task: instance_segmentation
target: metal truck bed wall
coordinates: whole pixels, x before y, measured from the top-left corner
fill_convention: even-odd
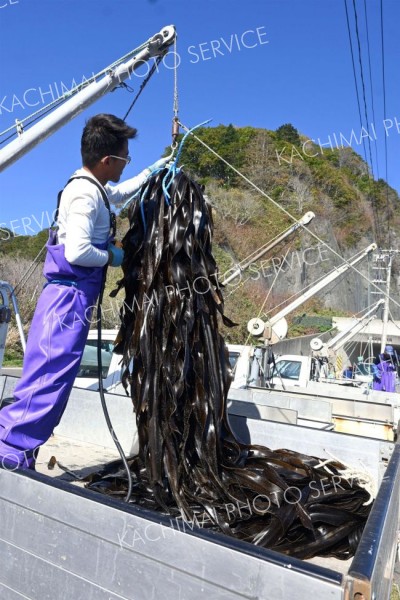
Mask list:
[[[371,437],[377,437],[391,441],[394,437],[394,431],[397,427],[397,422],[400,416],[400,411],[396,407],[397,398],[393,397],[393,404],[376,402],[367,399],[355,400],[349,395],[348,399],[340,398],[324,398],[316,397],[285,391],[268,390],[259,388],[248,388],[244,389],[230,389],[228,397],[231,402],[247,402],[290,410],[296,410],[299,419],[334,424],[336,431]],[[397,397],[397,393],[392,395]]]
[[[55,430],[55,434],[102,446],[115,450],[115,446],[107,428],[98,392],[74,387],[60,423]],[[137,452],[138,442],[136,426],[132,403],[128,396],[106,394],[107,406],[115,432],[124,450],[128,454]],[[14,388],[19,378],[10,376],[0,376],[0,409],[3,401],[12,398]]]
[[[398,445],[382,441],[236,416],[231,416],[232,425],[241,437],[273,448],[284,447],[323,457],[334,456],[355,466],[362,465],[380,485],[379,492],[355,557],[351,563],[320,565],[294,559],[186,524],[160,517],[156,514],[36,473],[12,472],[0,469],[0,557],[0,599],[64,600],[68,598],[156,600],[239,599],[304,600],[312,597],[336,600],[360,600],[358,593],[364,593],[364,600],[389,598],[397,540],[399,507],[400,449]],[[93,422],[101,412],[98,393],[84,391],[84,397],[78,396],[74,388],[61,425],[64,434],[73,437],[76,419],[66,413],[71,411],[87,415],[92,410],[91,419],[81,418],[83,436],[85,426],[90,437]],[[107,399],[109,406],[119,397],[110,395]],[[120,407],[130,400],[119,396]],[[387,469],[384,459],[391,456]]]
[[[311,420],[324,421],[330,420],[331,415],[338,415],[348,417],[381,421],[393,422],[394,416],[394,404],[374,402],[365,399],[361,400],[356,400],[349,395],[346,399],[342,398],[333,398],[306,397],[288,392],[281,392],[265,390],[258,388],[248,388],[246,389],[240,389],[230,390],[228,395],[229,399],[255,402],[257,404],[267,404],[270,406],[278,406],[297,411],[300,417]]]
[[[279,393],[274,390],[269,390],[258,388],[235,389],[231,388],[228,393],[228,402],[246,402],[278,407],[296,411],[299,418],[308,419],[306,420],[330,423],[332,419],[332,403],[319,398],[317,402],[313,399],[300,397],[284,392]]]
[[[279,387],[266,388],[253,386],[245,389],[251,389],[259,391],[264,390],[270,390],[277,393],[285,393],[299,395],[306,397],[318,399],[329,399],[337,398],[376,402],[382,404],[392,404],[397,407],[400,407],[400,394],[383,391],[374,390],[369,388],[361,387],[357,387],[346,385],[334,385],[328,383],[309,381],[307,387],[294,386],[285,382],[285,391]]]
[[[253,402],[245,402],[233,400],[234,401],[228,401],[228,411],[230,415],[234,415],[243,416],[255,419],[271,420],[277,422],[288,423],[296,425],[297,423],[297,411],[277,406],[272,406],[261,403],[257,404]]]

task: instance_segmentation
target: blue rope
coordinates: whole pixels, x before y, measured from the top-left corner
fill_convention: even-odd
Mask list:
[[[140,196],[140,208],[142,220],[144,228],[144,230],[145,234],[147,230],[146,217],[145,219],[144,206],[144,196],[148,188],[148,185],[146,185],[143,190],[141,197],[140,194],[140,189],[131,197],[128,199],[122,207],[121,210],[125,209],[132,201],[136,199]],[[151,172],[151,176],[152,174],[157,171]]]
[[[121,210],[123,210],[130,204],[132,200],[136,199],[139,196],[140,188],[136,193],[127,200],[121,208]]]
[[[140,208],[144,230],[145,235],[147,231],[147,226],[145,214],[144,209],[144,196],[147,191],[148,187],[148,185],[146,185],[143,190],[143,192],[140,199]]]
[[[168,190],[172,182],[176,175],[181,170],[177,166],[184,144],[188,135],[198,128],[207,124],[212,120],[209,119],[196,125],[186,132],[181,141],[178,147],[177,153],[167,172],[162,181],[162,188],[164,193],[165,201],[169,207],[170,204],[170,195]],[[147,226],[144,209],[144,196],[148,189],[148,185],[146,185],[143,190],[140,200],[140,208],[145,234],[147,230]],[[122,210],[126,208],[128,204],[139,196],[140,190],[128,199],[122,207]],[[157,169],[151,172],[150,177],[158,173],[164,169],[164,168]]]

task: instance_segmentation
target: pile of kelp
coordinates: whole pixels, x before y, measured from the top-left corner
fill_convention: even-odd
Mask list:
[[[232,324],[223,314],[223,298],[218,281],[217,267],[212,252],[212,224],[211,211],[199,186],[181,171],[175,176],[169,189],[170,198],[168,204],[163,187],[164,171],[151,179],[142,190],[141,200],[132,204],[129,211],[130,228],[123,241],[125,257],[119,289],[124,288],[126,297],[121,312],[122,325],[116,350],[122,354],[125,367],[123,381],[132,398],[137,420],[140,453],[129,462],[134,482],[131,501],[169,515],[180,515],[183,519],[259,545],[301,558],[324,554],[346,559],[354,553],[370,509],[368,492],[355,481],[346,479],[341,475],[342,465],[334,462],[329,464],[329,470],[319,465],[320,459],[287,450],[271,450],[265,447],[240,443],[231,430],[227,413],[227,394],[231,379],[228,351],[218,329],[218,320]],[[104,479],[90,485],[106,493],[121,494],[126,488],[126,478],[121,467],[118,472],[106,471]]]

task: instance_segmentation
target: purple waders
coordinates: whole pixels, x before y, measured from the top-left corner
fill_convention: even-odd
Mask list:
[[[0,466],[11,468],[34,468],[36,454],[35,450],[47,440],[60,420],[67,403],[71,389],[78,371],[89,329],[92,311],[100,291],[104,268],[100,267],[84,267],[71,265],[65,258],[64,245],[56,243],[56,233],[50,229],[46,260],[43,273],[49,283],[45,285],[38,302],[29,332],[22,376],[14,391],[15,402],[0,411]],[[108,242],[97,247],[104,250]]]
[[[379,373],[375,379],[374,377],[373,388],[375,390],[390,392],[396,392],[396,379],[395,368],[390,360],[385,360],[382,354],[379,354],[380,362],[377,367]]]

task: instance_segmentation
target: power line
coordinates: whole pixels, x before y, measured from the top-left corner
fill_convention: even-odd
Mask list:
[[[373,167],[371,146],[370,135],[369,136],[368,126],[369,122],[368,115],[366,99],[366,95],[364,78],[364,74],[362,60],[361,48],[359,32],[358,25],[358,19],[356,7],[355,0],[353,0],[353,4],[355,23],[355,27],[358,49],[358,56],[359,60],[360,72],[362,87],[365,121],[366,119],[366,130],[368,134],[368,143],[370,163],[372,173],[373,175]]]
[[[347,26],[348,33],[350,46],[351,55],[353,71],[353,76],[355,85],[357,101],[358,110],[361,129],[363,127],[362,122],[362,118],[361,113],[359,92],[358,87],[356,73],[354,57],[353,46],[351,34],[349,18],[347,4],[347,0],[344,0],[345,9]],[[366,156],[366,149],[365,140],[363,137],[363,143],[365,163],[368,164]]]
[[[360,95],[357,80],[352,37],[348,9],[347,4],[347,0],[344,0],[346,16],[347,27],[349,39],[353,71],[353,75],[356,91],[358,111],[361,129],[363,129],[361,109]],[[370,202],[374,217],[374,221],[376,224],[376,238],[378,245],[382,244],[382,232],[383,230],[379,208],[377,205],[376,194],[373,188],[373,181],[369,180],[369,187],[368,198]],[[361,73],[361,77],[363,92],[365,118],[367,122],[367,132],[368,130],[368,117],[366,101],[366,96],[363,70],[362,63],[361,48],[358,24],[358,19],[355,0],[353,0],[353,5],[357,40],[358,44],[359,62]],[[371,169],[373,174],[373,168],[372,155],[370,143],[370,137],[368,133],[369,152]],[[363,142],[365,163],[368,164],[365,139],[363,136]]]
[[[369,156],[372,174],[373,179],[374,177],[374,173],[372,155],[370,135],[368,129],[369,123],[367,106],[364,73],[362,58],[360,38],[358,24],[358,18],[355,0],[353,0],[354,17],[355,21],[355,27],[358,49],[359,64],[362,87],[365,121],[366,119],[366,129],[368,136],[368,140]],[[374,191],[370,194],[372,206],[377,227],[377,238],[378,244],[381,240],[381,233],[382,229],[379,210],[376,206],[376,195]],[[371,84],[371,99],[373,98],[372,91],[372,81]],[[370,189],[373,188],[373,183],[370,181]],[[368,29],[367,30],[367,39],[369,44]],[[369,55],[369,46],[368,44],[368,57]],[[364,0],[364,8],[366,9]],[[371,82],[371,75],[370,80]]]
[[[383,104],[384,120],[386,120],[386,94],[385,71],[384,48],[383,16],[383,0],[381,0],[380,5],[380,19],[381,41],[382,69],[383,100]],[[384,143],[385,153],[385,169],[386,191],[386,206],[388,225],[388,240],[389,248],[391,245],[390,220],[389,217],[389,194],[388,179],[387,138],[387,134],[384,137],[385,145]]]
[[[374,97],[372,83],[372,73],[370,52],[369,31],[368,21],[366,0],[364,0],[364,9],[366,29],[367,48],[368,62],[369,77],[370,85],[370,90],[372,110],[373,123],[376,123],[375,117],[374,102]],[[377,144],[375,144],[375,149],[376,171],[376,178],[379,179],[379,168],[378,159]]]

